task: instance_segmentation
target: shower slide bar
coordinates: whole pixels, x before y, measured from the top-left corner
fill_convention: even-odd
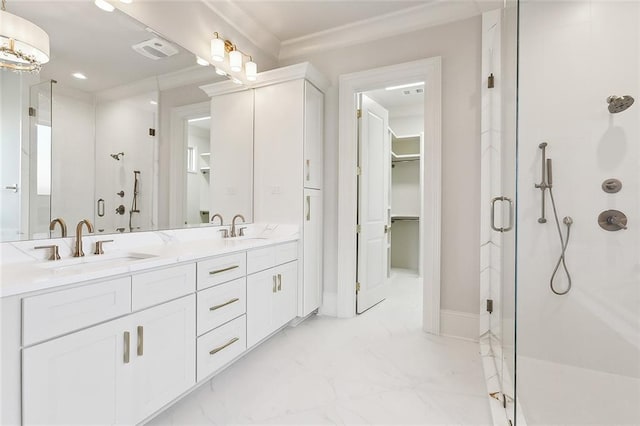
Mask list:
[[[546,214],[546,190],[552,188],[551,169],[551,160],[546,158],[546,152],[547,142],[543,142],[538,146],[542,151],[541,176],[541,184],[535,184],[535,188],[541,189],[541,215],[538,219],[538,223],[547,223]]]

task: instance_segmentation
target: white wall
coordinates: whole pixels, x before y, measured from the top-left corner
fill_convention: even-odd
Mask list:
[[[521,5],[519,122],[518,273],[518,355],[531,357],[640,378],[640,225],[640,24],[640,3],[617,1],[574,1],[570,2],[527,2]],[[540,151],[537,144],[548,141],[548,156],[553,159],[553,186],[560,218],[568,214],[574,218],[566,260],[573,279],[573,289],[566,296],[556,296],[549,290],[549,279],[561,250],[551,208],[547,207],[548,224],[536,223],[540,212],[540,191],[533,186],[540,181]],[[623,211],[630,218],[628,231],[606,232],[597,225],[599,212],[613,208]],[[630,110],[613,115],[608,112],[606,98],[614,94],[632,94],[637,102]],[[611,176],[623,180],[623,190],[616,194],[605,194],[600,184]],[[557,281],[560,288],[566,286],[566,278]]]
[[[479,161],[480,114],[479,101],[480,87],[481,17],[477,16],[466,20],[358,45],[290,59],[280,65],[287,65],[309,60],[331,80],[332,85],[325,96],[325,117],[324,222],[325,226],[324,283],[326,293],[336,293],[337,269],[338,134],[338,79],[339,75],[436,56],[442,56],[443,78],[443,150],[442,273],[442,285],[441,304],[443,309],[473,313],[478,313],[479,283],[478,275],[479,261],[477,243],[479,236],[479,198],[478,183],[480,174]]]
[[[95,127],[95,113],[93,96],[63,87],[59,84],[55,84],[53,90],[52,165],[51,219],[60,217],[65,220],[70,231],[80,220],[87,219],[93,222],[95,201],[94,196],[94,177],[95,145],[94,141]],[[60,229],[56,227],[55,236],[59,236]]]

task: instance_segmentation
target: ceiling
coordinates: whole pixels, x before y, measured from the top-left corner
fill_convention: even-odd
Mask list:
[[[176,55],[156,60],[145,57],[133,50],[131,46],[154,37],[153,33],[147,31],[145,26],[119,10],[110,13],[101,10],[94,6],[92,1],[13,1],[7,3],[7,11],[27,19],[44,29],[50,37],[51,61],[44,65],[41,74],[41,80],[54,79],[65,87],[70,87],[92,93],[192,67],[195,63],[195,56],[176,44],[171,43],[180,51]],[[80,72],[87,76],[87,80],[78,80],[70,75],[76,72]]]
[[[382,106],[388,111],[390,117],[423,115],[424,111],[424,85],[421,86],[390,90],[382,89],[374,90],[364,93]],[[406,82],[410,84],[415,82]]]

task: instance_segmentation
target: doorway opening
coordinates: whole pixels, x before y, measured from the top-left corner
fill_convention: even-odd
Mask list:
[[[439,335],[440,321],[440,229],[441,207],[441,57],[427,59],[339,76],[339,167],[338,240],[338,282],[336,312],[339,317],[352,317],[356,314],[357,264],[358,243],[357,230],[359,215],[357,194],[359,154],[358,143],[359,120],[354,112],[358,107],[358,94],[412,82],[424,82],[423,117],[424,134],[422,143],[423,171],[421,178],[422,196],[419,233],[423,242],[419,248],[418,269],[423,278],[423,330]]]
[[[422,150],[424,127],[424,81],[407,81],[402,84],[390,86],[358,94],[358,195],[357,212],[358,219],[357,242],[357,263],[356,314],[362,313],[379,303],[396,290],[396,276],[400,274],[406,277],[398,281],[414,282],[414,287],[420,286],[420,279],[411,280],[411,277],[420,278],[420,255],[422,244],[420,221],[422,214],[423,173]]]

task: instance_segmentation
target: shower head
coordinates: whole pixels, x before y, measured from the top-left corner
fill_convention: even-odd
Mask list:
[[[629,95],[619,96],[613,95],[606,98],[609,105],[608,109],[610,113],[618,113],[624,111],[633,105],[634,101],[633,97]]]
[[[110,154],[111,157],[118,161],[119,161],[121,156],[124,156],[124,152],[119,152],[121,153],[114,154]]]

